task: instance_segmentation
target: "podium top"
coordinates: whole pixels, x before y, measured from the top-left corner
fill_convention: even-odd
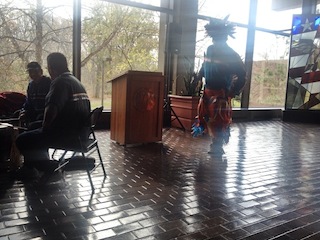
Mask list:
[[[125,72],[118,75],[112,79],[111,79],[106,82],[111,82],[119,78],[125,76],[123,75],[138,76],[163,76],[162,72],[157,72],[143,71],[129,70]]]

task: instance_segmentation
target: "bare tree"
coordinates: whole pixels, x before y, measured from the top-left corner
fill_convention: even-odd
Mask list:
[[[109,69],[108,77],[113,73],[118,73],[127,69],[142,70],[156,70],[157,66],[158,32],[158,23],[154,21],[154,14],[144,10],[126,7],[115,4],[110,4],[100,1],[91,1],[82,24],[82,60],[81,65],[86,77],[84,83],[88,82],[94,96],[98,96],[101,92],[99,89],[101,85],[101,65],[106,57],[112,55],[114,68]],[[42,0],[38,0],[34,3],[27,0],[19,0],[20,5],[13,0],[5,3],[0,3],[0,68],[5,74],[0,75],[0,90],[22,90],[26,88],[28,79],[24,70],[26,65],[30,61],[37,61],[42,65],[47,54],[53,51],[59,51],[64,53],[71,64],[72,54],[72,19],[61,14],[60,10],[67,6],[44,6]]]

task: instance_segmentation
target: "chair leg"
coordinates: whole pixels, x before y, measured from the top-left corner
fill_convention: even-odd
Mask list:
[[[57,150],[58,149],[54,149],[52,154],[51,157],[53,160],[54,158],[54,156]]]
[[[93,184],[91,176],[88,162],[84,152],[81,152],[83,158],[85,159],[87,167],[86,165],[86,169],[89,180],[91,187],[93,193],[95,189]]]
[[[104,176],[105,178],[107,174],[106,173],[105,168],[103,163],[102,158],[99,147],[98,148],[98,144],[95,146],[97,147],[97,151],[99,156],[100,164],[103,170]]]
[[[65,150],[61,156],[60,156],[58,160],[59,164],[57,168],[56,167],[55,172],[61,169],[63,170],[63,167],[69,163],[70,162],[65,160],[65,155],[66,155],[68,151]],[[53,150],[56,151],[56,150],[57,149]]]
[[[98,144],[98,141],[95,145],[98,153],[100,163],[99,163],[101,166],[103,170],[104,175],[105,179],[107,175],[106,173],[102,159],[102,158]],[[96,136],[94,131],[92,131],[93,138],[96,139]]]
[[[53,149],[53,151],[51,155],[51,159],[56,160],[55,157],[55,155],[58,150],[59,149]],[[60,157],[59,156],[59,158],[60,158]]]

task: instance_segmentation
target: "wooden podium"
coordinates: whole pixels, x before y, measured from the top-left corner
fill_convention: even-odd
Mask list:
[[[144,143],[162,141],[163,112],[164,90],[164,78],[161,72],[157,72],[129,71],[111,80],[112,82],[112,101],[110,133],[111,139],[122,145]]]

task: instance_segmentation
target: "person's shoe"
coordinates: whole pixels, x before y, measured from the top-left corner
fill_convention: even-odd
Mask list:
[[[61,170],[56,170],[58,171],[53,170],[49,170],[44,172],[43,173],[41,177],[38,182],[39,184],[54,183],[59,181],[63,179],[63,174]]]
[[[215,150],[215,151],[210,150],[209,149],[208,154],[217,156],[221,156],[226,153],[224,151],[223,149],[219,150]]]
[[[48,179],[47,182],[53,183],[58,182],[63,179],[64,179],[63,174],[61,170],[57,170],[59,171],[55,171],[52,173],[51,174]]]
[[[65,171],[80,170],[87,170],[85,169],[92,170],[95,166],[95,159],[91,157],[87,157],[83,158],[83,156],[75,156],[67,160],[69,161],[68,163],[64,168]]]
[[[210,145],[210,151],[209,149],[208,154],[221,156],[221,155],[225,154],[225,153],[222,146],[217,146],[213,144]]]
[[[231,135],[230,131],[230,127],[228,127],[225,131],[223,137],[224,143],[227,144],[229,143],[229,140]]]
[[[42,173],[41,177],[39,178],[37,182],[39,185],[43,185],[49,182],[56,182],[60,180],[61,180],[62,177],[61,170],[56,170],[59,166],[59,162],[55,160],[45,160],[41,161],[38,161],[36,166],[38,170]]]
[[[36,179],[40,178],[40,174],[38,170],[34,168],[30,167],[27,167],[24,165],[18,169],[14,174],[15,179],[25,182],[30,181],[32,181]]]

